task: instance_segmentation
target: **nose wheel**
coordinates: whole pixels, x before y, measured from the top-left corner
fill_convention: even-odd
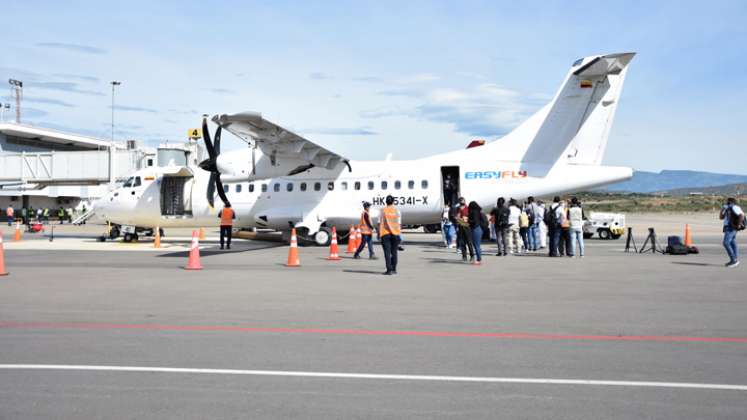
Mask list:
[[[325,227],[321,227],[319,231],[314,234],[312,238],[317,246],[328,246],[331,242],[331,230]]]

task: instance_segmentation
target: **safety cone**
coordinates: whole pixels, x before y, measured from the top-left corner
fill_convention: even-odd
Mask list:
[[[203,268],[200,263],[199,242],[198,231],[193,231],[189,255],[188,263],[185,269],[188,270],[200,270]]]
[[[300,267],[300,260],[298,252],[298,248],[297,237],[295,228],[292,228],[290,241],[290,245],[288,254],[288,258],[286,266],[289,267]]]
[[[21,233],[20,222],[17,222],[15,231],[14,236],[14,241],[19,242],[17,241],[21,241]]]
[[[154,248],[160,248],[161,244],[161,238],[160,231],[160,227],[156,227],[154,243]]]
[[[360,227],[356,227],[356,250],[359,248],[362,242],[362,235]]]
[[[354,253],[356,251],[357,237],[354,225],[350,225],[350,228],[348,237],[348,241],[347,245],[346,254]]]
[[[205,240],[206,238],[205,231],[204,227],[200,227],[199,232],[199,240]]]
[[[332,237],[330,247],[330,251],[329,255],[327,259],[328,260],[336,261],[341,259],[339,255],[337,238],[336,227],[332,226]]]
[[[689,225],[690,224],[686,224],[685,229],[684,241],[684,245],[688,248],[692,247],[693,245],[691,235],[691,231]]]
[[[0,276],[5,276],[9,274],[5,269],[4,256],[3,238],[1,232],[0,234]]]

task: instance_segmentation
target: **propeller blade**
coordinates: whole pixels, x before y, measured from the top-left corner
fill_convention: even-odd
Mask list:
[[[211,173],[209,181],[207,188],[207,200],[210,206],[210,207],[214,207],[214,197],[216,186],[215,178],[217,177],[217,173]]]
[[[214,136],[214,148],[216,155],[220,155],[221,151],[221,140],[222,126],[218,126]]]
[[[207,123],[207,119],[203,118],[202,128],[203,134],[203,138],[205,142],[209,157],[212,159],[215,159],[217,155],[210,137],[209,129]]]
[[[230,205],[230,203],[225,193],[225,191],[223,185],[220,178],[220,173],[216,173],[216,178],[215,183],[217,190],[218,194],[223,202],[225,207]]]

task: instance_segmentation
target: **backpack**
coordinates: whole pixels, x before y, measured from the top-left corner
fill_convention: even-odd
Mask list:
[[[727,210],[727,216],[730,226],[737,231],[745,230],[745,219],[744,215],[737,215],[730,206]]]
[[[665,252],[672,255],[687,255],[689,252],[688,248],[682,243],[682,238],[678,236],[669,236],[667,242],[667,246]]]
[[[498,224],[501,228],[505,228],[509,226],[509,221],[510,211],[506,206],[499,208],[498,215]]]
[[[557,220],[556,215],[557,205],[553,205],[555,206],[550,206],[546,209],[544,217],[544,221],[546,225],[548,228],[552,228],[556,226],[557,224]]]

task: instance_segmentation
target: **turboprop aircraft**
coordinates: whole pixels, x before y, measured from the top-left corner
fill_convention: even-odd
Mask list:
[[[358,222],[363,201],[372,202],[372,215],[376,217],[387,195],[392,195],[406,225],[439,224],[445,204],[457,194],[476,201],[485,209],[492,208],[497,197],[522,199],[531,196],[547,196],[588,189],[631,179],[632,168],[601,166],[602,159],[628,67],[634,52],[585,57],[574,62],[552,100],[510,133],[485,145],[412,160],[359,161],[348,159],[267,120],[258,113],[247,112],[230,115],[216,115],[211,119],[217,126],[213,141],[203,119],[203,135],[209,157],[196,167],[168,167],[144,169],[134,174],[122,187],[111,192],[95,205],[96,214],[133,236],[145,229],[218,225],[217,213],[226,204],[231,204],[236,213],[235,228],[268,228],[283,231],[296,227],[300,236],[322,245],[329,243],[331,226],[343,229]],[[249,145],[248,149],[220,153],[221,130],[226,130],[242,139]],[[446,179],[454,188],[444,189]]]

